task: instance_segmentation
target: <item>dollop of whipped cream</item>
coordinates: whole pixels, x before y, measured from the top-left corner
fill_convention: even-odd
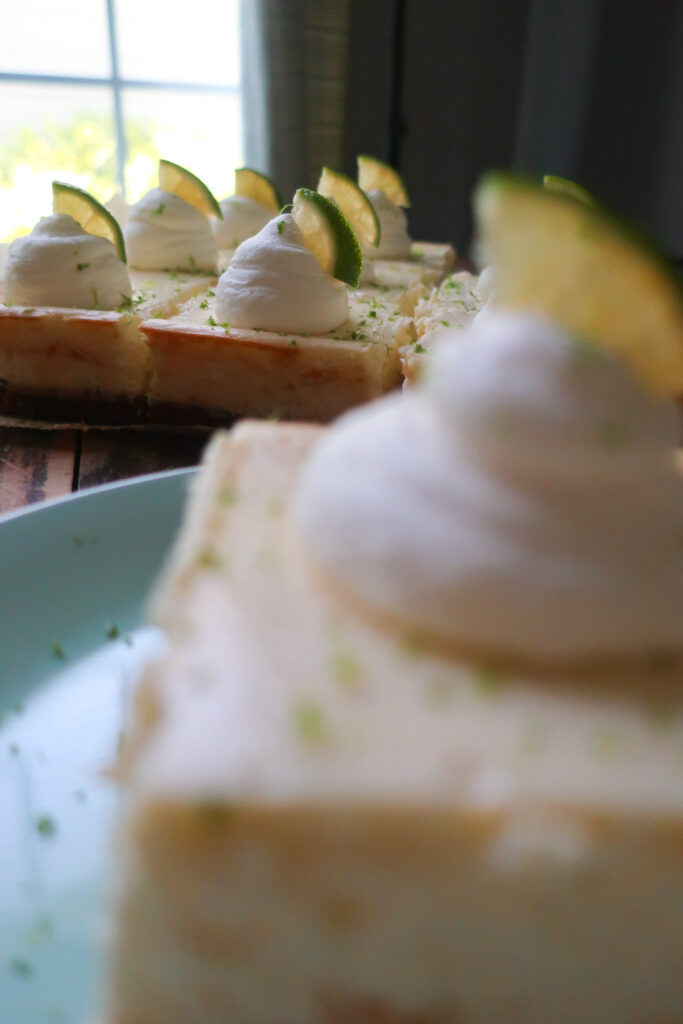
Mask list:
[[[628,370],[609,354],[587,347],[541,317],[497,312],[467,332],[459,331],[437,350],[424,382],[409,393],[381,400],[341,418],[316,448],[302,478],[295,513],[309,552],[345,589],[406,625],[473,651],[545,661],[640,656],[683,648],[683,478],[674,463],[679,424],[676,407],[645,392]]]
[[[217,259],[217,247],[209,219],[192,205],[181,198],[160,188],[153,188],[129,209],[127,222],[124,233],[130,265],[136,269],[153,271],[170,270],[215,270]]]
[[[349,316],[348,298],[345,286],[322,269],[317,259],[306,245],[301,232],[290,214],[283,214],[269,221],[259,233],[241,243],[234,254],[229,267],[219,280],[216,289],[216,315],[219,322],[227,322],[234,326],[297,333],[328,332],[343,323]]]
[[[276,214],[260,203],[246,196],[232,195],[219,202],[224,219],[212,221],[212,226],[216,241],[219,249],[230,249],[235,248],[243,241],[259,232]]]
[[[380,239],[378,247],[371,247],[363,254],[373,259],[405,259],[410,255],[412,241],[408,232],[407,217],[403,209],[395,204],[380,190],[371,190],[367,195],[374,208],[380,222]]]
[[[112,309],[131,302],[132,289],[126,265],[119,260],[115,247],[108,239],[87,233],[74,218],[65,214],[55,214],[41,219],[30,234],[13,240],[8,250],[3,278],[5,302],[26,306],[49,306],[86,309]]]
[[[115,218],[122,228],[127,224],[129,207],[121,191],[116,190],[110,197],[108,201],[104,204],[106,208]]]

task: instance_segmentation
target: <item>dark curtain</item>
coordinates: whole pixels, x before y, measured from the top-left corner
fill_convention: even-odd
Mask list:
[[[411,227],[414,237],[450,240],[466,251],[471,235],[470,195],[475,182],[487,167],[512,167],[535,174],[555,173],[579,180],[603,201],[651,232],[673,259],[683,259],[683,4],[678,0],[651,0],[646,6],[615,0],[287,0],[243,0],[247,161],[272,173],[288,194],[300,184],[314,184],[323,162],[354,175],[356,152],[370,152],[397,165],[405,177],[412,198]]]

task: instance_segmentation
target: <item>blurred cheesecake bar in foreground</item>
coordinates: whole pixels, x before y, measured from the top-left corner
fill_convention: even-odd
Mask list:
[[[284,1005],[290,1022],[422,1021],[437,1024],[579,1024],[584,1021],[667,1024],[683,1013],[678,974],[683,888],[680,848],[680,680],[658,673],[630,687],[619,675],[596,686],[579,672],[571,681],[490,669],[440,654],[421,643],[410,627],[387,631],[312,575],[292,519],[292,501],[304,466],[322,437],[317,427],[245,424],[213,443],[196,486],[184,528],[153,605],[155,620],[169,636],[169,653],[148,669],[137,698],[136,719],[122,767],[129,802],[121,840],[122,869],[106,1024],[254,1024],[278,1024]]]
[[[331,427],[245,423],[212,441],[195,485],[184,525],[151,605],[152,618],[168,635],[168,648],[144,672],[119,767],[127,798],[118,836],[118,888],[105,1024],[375,1024],[379,1021],[428,1024],[669,1024],[683,1020],[680,956],[683,901],[681,746],[683,739],[683,476],[676,462],[677,412],[669,396],[683,375],[683,313],[670,281],[596,212],[585,213],[526,184],[491,178],[477,195],[484,240],[493,253],[497,288],[512,309],[495,311],[434,351],[429,371],[414,388],[349,413]],[[620,265],[651,285],[633,293],[629,320],[610,332],[624,302]],[[537,275],[539,259],[550,277],[571,265],[576,287],[559,295]],[[593,256],[608,242],[612,258],[597,292]],[[539,310],[521,309],[518,288],[533,278]],[[648,324],[648,349],[635,344]]]

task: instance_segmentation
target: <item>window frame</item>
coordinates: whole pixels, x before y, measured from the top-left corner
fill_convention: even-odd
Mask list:
[[[237,95],[241,92],[240,86],[198,82],[189,82],[161,79],[136,79],[122,77],[119,72],[119,51],[116,20],[115,0],[104,0],[106,11],[106,27],[111,73],[103,76],[80,76],[0,71],[0,83],[6,82],[66,86],[92,86],[110,89],[113,107],[114,137],[116,149],[116,172],[118,185],[122,195],[126,198],[125,168],[127,159],[127,146],[123,108],[123,91],[128,88]]]

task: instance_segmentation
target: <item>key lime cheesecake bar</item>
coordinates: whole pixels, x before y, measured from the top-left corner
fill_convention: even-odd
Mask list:
[[[171,316],[184,301],[216,280],[212,274],[183,274],[172,269],[151,271],[128,271],[123,237],[115,219],[95,198],[75,187],[54,183],[54,215],[42,219],[31,233],[11,244],[4,269],[0,310],[0,411],[24,417],[55,418],[104,422],[135,422],[145,420],[151,368],[147,343],[139,328],[144,319]]]
[[[194,489],[181,534],[151,604],[153,620],[168,634],[168,649],[145,671],[119,769],[127,797],[117,845],[120,868],[105,1024],[339,1023],[504,1024],[666,1024],[683,1019],[679,942],[683,920],[681,745],[683,738],[683,554],[683,479],[675,461],[677,413],[663,392],[683,374],[680,306],[655,271],[660,293],[634,292],[652,344],[634,359],[630,336],[606,334],[590,302],[580,340],[565,322],[577,306],[514,311],[518,286],[507,289],[508,310],[492,314],[485,333],[435,350],[429,373],[415,388],[350,413],[331,427],[246,423],[213,441]],[[492,180],[480,189],[480,214],[505,286],[508,222],[535,223],[534,244],[523,260],[549,259],[566,209],[529,186]],[[589,235],[570,213],[564,242],[600,244],[611,236],[598,216]],[[603,309],[624,299],[608,279]],[[634,254],[622,241],[622,269]]]
[[[152,368],[149,396],[150,414],[161,419],[225,421],[228,416],[267,416],[327,422],[348,408],[390,391],[401,383],[399,348],[413,339],[413,326],[389,293],[376,297],[351,290],[358,282],[361,257],[355,237],[337,207],[317,193],[302,189],[297,193],[292,214],[285,213],[269,221],[261,231],[240,245],[215,289],[186,303],[176,317],[141,325],[149,346]]]

